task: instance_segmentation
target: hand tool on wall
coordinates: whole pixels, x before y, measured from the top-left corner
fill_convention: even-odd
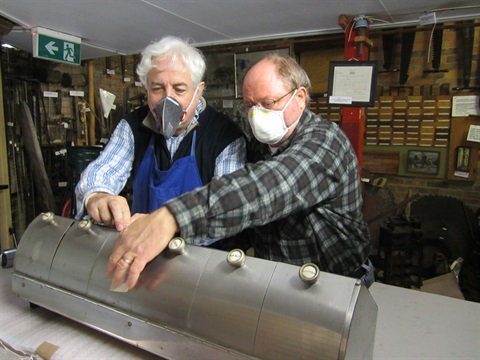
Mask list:
[[[5,88],[4,97],[7,143],[7,153],[9,172],[9,186],[12,214],[12,224],[20,235],[26,227],[28,221],[35,215],[29,207],[32,202],[31,177],[27,175],[25,167],[24,154],[22,142],[22,136],[16,110],[18,104],[22,99],[26,99],[26,89],[23,81],[12,78],[5,79]]]
[[[441,55],[443,36],[443,29],[435,29],[433,33],[433,51],[432,66],[435,71],[439,71],[440,63],[441,59]]]
[[[443,35],[443,29],[434,29],[431,34],[431,38],[429,42],[428,51],[428,62],[430,62],[430,53],[433,53],[432,59],[431,64],[432,62],[432,70],[429,69],[422,72],[425,73],[448,72],[448,70],[440,70],[441,56],[442,51]]]
[[[468,27],[463,27],[458,30],[461,40],[461,47],[459,47],[459,54],[460,62],[462,65],[462,77],[461,82],[463,87],[456,87],[452,90],[459,90],[480,89],[478,86],[470,87],[472,60],[474,37],[474,28],[467,26]]]
[[[460,30],[461,35],[462,39],[463,71],[463,88],[469,88],[470,84],[471,73],[472,61],[473,45],[474,37],[474,29],[471,27],[465,27]]]
[[[80,123],[82,127],[82,138],[84,138],[83,143],[83,144],[88,146],[89,145],[88,126],[86,113],[87,105],[85,101],[80,101],[78,102]]]
[[[22,101],[18,104],[17,109],[18,119],[20,123],[25,147],[32,173],[39,205],[39,212],[50,211],[55,212],[56,206],[51,186],[48,175],[45,169],[42,153],[29,107],[25,101]]]
[[[398,71],[398,69],[392,69],[392,67],[395,39],[395,34],[385,34],[383,35],[382,36],[382,42],[383,52],[384,62],[383,67],[384,71],[382,72],[391,72]],[[381,72],[383,71],[378,71]]]
[[[405,85],[408,78],[408,71],[412,53],[414,40],[415,40],[415,34],[417,34],[414,31],[410,32],[404,32],[402,35],[401,61],[400,68],[400,72],[399,81],[400,85]]]

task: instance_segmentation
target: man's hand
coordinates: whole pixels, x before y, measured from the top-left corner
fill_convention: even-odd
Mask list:
[[[110,289],[116,291],[127,291],[135,286],[141,273],[147,264],[163,251],[179,229],[176,219],[167,207],[162,207],[150,214],[136,217],[129,227],[125,229],[117,240],[109,260],[107,272],[112,275],[112,280]]]
[[[124,197],[101,192],[97,192],[88,197],[86,204],[87,211],[93,221],[103,223],[110,226],[114,226],[119,231],[121,231],[131,224],[131,220],[130,213],[130,209],[126,199]]]

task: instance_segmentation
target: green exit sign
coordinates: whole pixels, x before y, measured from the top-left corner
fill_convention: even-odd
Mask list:
[[[42,28],[37,27],[32,30],[33,50],[33,56],[35,57],[68,64],[79,65],[81,61],[81,39],[73,36]]]

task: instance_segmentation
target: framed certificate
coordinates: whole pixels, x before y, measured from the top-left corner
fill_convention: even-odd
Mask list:
[[[328,95],[327,103],[330,105],[360,107],[375,106],[375,95],[377,76],[377,61],[331,61],[329,67],[329,72]]]

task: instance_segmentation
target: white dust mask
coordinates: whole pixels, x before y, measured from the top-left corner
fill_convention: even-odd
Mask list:
[[[254,135],[257,140],[263,143],[270,145],[277,144],[294,125],[299,121],[300,117],[292,124],[288,127],[286,126],[284,118],[284,112],[295,96],[298,90],[296,89],[290,99],[282,110],[272,110],[266,109],[260,106],[253,106],[248,113],[248,119]]]

